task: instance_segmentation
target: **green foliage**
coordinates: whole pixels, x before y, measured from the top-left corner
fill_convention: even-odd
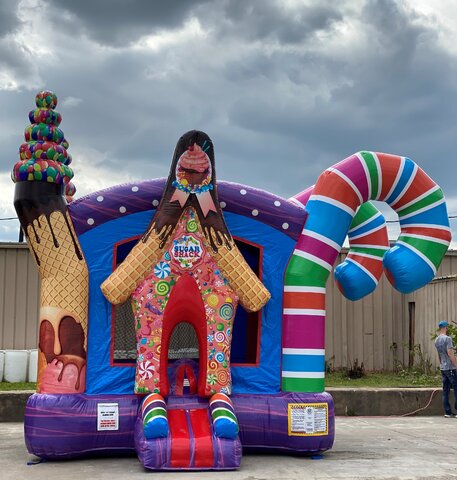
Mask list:
[[[390,388],[395,387],[402,388],[425,387],[437,387],[441,386],[441,376],[438,370],[433,368],[432,363],[419,344],[415,345],[411,351],[408,350],[408,345],[403,343],[402,347],[407,349],[413,360],[413,365],[410,367],[399,359],[398,345],[394,342],[390,347],[393,357],[394,372],[369,372],[365,371],[363,362],[359,364],[359,360],[356,358],[349,367],[337,371],[334,368],[326,369],[326,386],[333,387],[364,388]]]
[[[348,378],[353,379],[357,379],[361,378],[365,376],[365,371],[363,361],[359,366],[358,359],[357,357],[350,367],[346,369],[346,374]]]
[[[395,341],[390,347],[393,355],[393,366],[394,370],[398,375],[406,377],[419,376],[428,376],[434,373],[433,365],[429,357],[423,352],[420,344],[415,344],[411,350],[408,350],[409,355],[413,358],[412,366],[407,365],[399,359],[398,352],[398,346]],[[407,343],[403,343],[403,347],[409,349],[409,345]]]
[[[414,373],[403,372],[402,376],[394,372],[365,372],[362,378],[351,379],[347,375],[347,369],[334,371],[326,376],[325,383],[327,387],[354,388],[395,388],[434,387],[441,387],[441,376],[437,373],[432,373],[429,375],[418,375]]]
[[[326,375],[333,372],[334,370],[333,362],[335,358],[335,356],[333,356],[328,359],[325,359],[325,373]]]
[[[35,391],[36,389],[36,383],[30,382],[11,383],[9,382],[0,382],[0,391],[18,391],[31,390]]]

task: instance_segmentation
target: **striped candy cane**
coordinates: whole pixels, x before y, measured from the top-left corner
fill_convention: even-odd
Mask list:
[[[168,436],[169,429],[167,416],[166,403],[163,397],[159,394],[154,393],[145,397],[142,404],[141,411],[143,422],[144,434],[147,439],[159,438]]]
[[[389,248],[388,234],[384,216],[370,201],[359,206],[348,231],[349,245],[349,252],[344,261],[334,269],[334,274],[337,286],[345,297],[353,301],[360,299],[374,291],[382,275],[382,260],[385,253]],[[305,208],[314,187],[312,186],[288,200],[301,207]],[[285,308],[294,308],[289,304],[295,296],[293,292],[285,292]]]
[[[408,293],[428,283],[434,276],[449,245],[451,237],[444,196],[439,186],[432,180],[411,159],[382,153],[360,152],[349,157],[321,174],[306,205],[308,216],[304,229],[287,268],[285,279],[285,295],[289,294],[288,305],[294,304],[292,309],[285,308],[283,320],[283,339],[282,386],[283,391],[319,392],[324,390],[325,342],[325,284],[343,242],[349,230],[357,208],[370,199],[384,201],[396,211],[400,219],[401,234],[395,245],[384,256],[384,267],[389,280],[398,291]],[[362,222],[350,230],[364,234]]]
[[[217,393],[210,398],[209,403],[214,432],[217,437],[233,439],[238,435],[239,427],[233,404],[229,397],[222,393]]]

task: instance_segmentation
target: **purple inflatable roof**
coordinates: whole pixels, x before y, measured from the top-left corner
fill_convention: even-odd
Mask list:
[[[165,178],[151,180],[120,185],[102,190],[73,201],[68,207],[78,236],[106,222],[124,215],[155,209],[159,204],[165,184]],[[217,185],[220,204],[224,211],[230,212],[252,218],[262,222],[284,233],[296,241],[302,230],[305,218],[305,211],[288,200],[265,191],[240,184],[220,181]]]

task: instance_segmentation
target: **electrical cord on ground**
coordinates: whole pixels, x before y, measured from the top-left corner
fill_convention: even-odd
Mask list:
[[[420,411],[422,411],[428,408],[430,405],[436,393],[442,389],[434,389],[431,394],[430,398],[426,406],[424,407],[419,408],[411,412],[400,415],[402,417],[404,417],[412,415]]]

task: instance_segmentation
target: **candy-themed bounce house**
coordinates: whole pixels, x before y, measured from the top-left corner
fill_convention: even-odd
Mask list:
[[[356,300],[374,291],[384,270],[391,284],[401,292],[411,292],[432,280],[449,244],[450,232],[443,191],[408,157],[361,151],[322,172],[315,185],[288,199],[250,187],[216,180],[214,146],[207,134],[195,130],[185,133],[176,144],[168,179],[153,179],[113,187],[75,200],[67,141],[59,127],[61,118],[54,93],[39,92],[12,177],[15,183],[15,207],[41,277],[41,305],[39,319],[39,360],[37,392],[28,399],[25,416],[25,439],[29,452],[47,460],[106,454],[136,453],[144,467],[151,470],[234,469],[240,466],[242,451],[311,454],[331,449],[334,439],[334,410],[331,395],[324,391],[325,363],[325,285],[343,243],[349,237],[350,250],[345,260],[333,270],[338,287],[347,298]],[[384,218],[370,200],[384,201],[397,212],[402,232],[394,246],[390,247]]]

